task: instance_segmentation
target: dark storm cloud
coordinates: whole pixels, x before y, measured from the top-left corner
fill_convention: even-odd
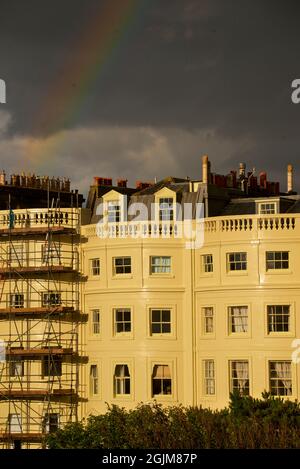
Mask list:
[[[291,104],[291,81],[300,76],[300,32],[298,24],[300,9],[299,1],[242,0],[141,0],[130,26],[121,38],[112,56],[109,56],[99,75],[88,89],[81,107],[74,115],[69,127],[86,127],[107,126],[134,127],[147,126],[158,129],[178,129],[196,133],[208,129],[213,132],[218,155],[210,155],[218,169],[228,169],[240,159],[252,165],[258,164],[262,167],[271,167],[276,178],[288,162],[297,163],[299,151],[299,129],[300,106]],[[65,62],[72,55],[76,56],[76,45],[102,2],[98,0],[23,1],[1,0],[0,58],[0,77],[6,79],[8,86],[8,104],[6,108],[13,116],[10,134],[46,136],[49,129],[32,124],[32,116],[41,114],[45,99],[53,82],[57,80]],[[174,157],[180,159],[180,169],[187,175],[197,167],[199,154],[211,148],[206,141],[199,140],[199,151],[197,155],[177,153],[174,148]],[[174,147],[175,131],[165,131],[170,139],[170,146]],[[70,77],[70,86],[76,85],[79,77]],[[187,151],[195,151],[194,145],[186,144]],[[222,147],[223,141],[232,141],[229,145]],[[246,140],[248,145],[240,146]],[[54,127],[52,131],[62,130]]]

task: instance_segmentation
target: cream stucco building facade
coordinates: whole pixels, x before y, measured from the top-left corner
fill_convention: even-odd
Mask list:
[[[132,195],[129,204],[123,201],[124,195],[113,187],[100,197],[102,220],[82,227],[82,233],[87,242],[82,244],[82,266],[87,277],[82,298],[84,309],[90,317],[84,340],[89,360],[85,380],[88,385],[88,400],[85,405],[85,414],[105,411],[107,402],[129,407],[153,400],[166,404],[199,405],[220,408],[228,405],[230,392],[235,389],[259,398],[264,390],[285,398],[299,399],[300,389],[296,339],[300,337],[299,307],[300,257],[299,247],[300,233],[299,200],[290,187],[288,193],[281,195],[275,191],[260,193],[256,186],[256,196],[246,195],[226,201],[226,189],[204,183],[207,159],[203,159],[203,181],[185,181],[167,180],[141,192],[132,202],[143,202],[149,209],[149,196],[154,206],[151,219],[122,221],[122,208],[131,206]],[[200,232],[200,242],[191,247],[186,237],[179,233],[182,223],[177,217],[175,205],[196,204],[201,190],[206,211],[205,218],[197,225]],[[264,185],[265,177],[262,173],[260,184]],[[245,175],[240,168],[240,180]],[[196,222],[193,218],[192,223],[195,230]],[[208,212],[218,215],[210,217]]]

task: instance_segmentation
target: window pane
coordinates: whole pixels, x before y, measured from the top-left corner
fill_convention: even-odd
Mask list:
[[[120,274],[131,273],[131,257],[121,257],[119,258],[114,258],[114,269],[116,274]]]
[[[292,384],[291,361],[270,361],[269,366],[270,390],[272,395],[279,396],[292,396]]]
[[[130,332],[131,330],[131,310],[129,309],[116,309],[114,315],[115,313],[115,333],[119,333]]]
[[[116,320],[117,322],[121,322],[123,318],[123,311],[121,310],[116,310]]]
[[[171,198],[163,198],[159,199],[159,219],[162,221],[172,221],[173,219],[173,199]]]
[[[214,360],[205,360],[204,363],[204,393],[207,395],[211,395],[215,394],[215,365]]]
[[[159,314],[161,313],[160,310],[152,310],[152,321],[155,322],[160,322],[161,315]]]
[[[130,376],[129,369],[128,365],[122,364],[124,365],[116,365],[115,367],[114,382],[115,394],[130,394]]]
[[[151,273],[170,273],[171,271],[171,258],[168,256],[151,256],[150,261],[151,259]]]
[[[275,251],[273,252],[266,252],[266,268],[267,270],[276,269],[288,269],[289,267],[289,252],[287,251]]]
[[[97,259],[92,259],[91,261],[92,271],[92,275],[100,275],[100,259],[96,258]]]
[[[172,381],[170,371],[170,369],[168,365],[155,365],[153,369],[152,380],[152,394],[153,396],[161,394],[167,395],[172,394]]]
[[[204,329],[204,333],[213,333],[214,320],[213,315],[213,308],[211,307],[206,307],[202,308],[203,321]]]
[[[115,222],[115,223],[120,221],[121,207],[119,201],[109,201],[108,204],[107,208],[108,212],[108,222]]]
[[[233,333],[243,333],[248,331],[248,307],[246,306],[232,306],[230,307],[229,308],[229,316],[230,332]]]
[[[288,332],[290,325],[290,305],[277,305],[271,306],[270,304],[267,308],[268,331],[269,332]]]
[[[170,379],[165,379],[162,381],[163,389],[163,394],[171,394],[171,384],[172,384]]]
[[[170,333],[171,331],[171,325],[169,324],[164,324],[163,322],[162,327],[162,333]]]
[[[160,310],[154,309],[156,310],[150,310],[150,332],[151,334],[155,334],[170,333],[171,331],[171,311],[169,310]]]
[[[151,326],[152,332],[153,333],[161,333],[161,324],[159,323],[152,323],[152,328]]]
[[[231,361],[231,392],[235,391],[239,391],[242,395],[249,395],[249,366],[248,361]]]
[[[90,386],[91,394],[93,395],[97,395],[98,393],[98,369],[97,365],[91,365],[90,370]]]
[[[170,310],[162,310],[162,321],[165,322],[170,322]]]
[[[11,294],[10,297],[10,306],[14,308],[23,308],[24,306],[24,296],[25,295],[17,293],[19,294]]]
[[[209,254],[210,255],[203,255],[202,258],[202,270],[205,272],[213,272],[213,256]]]
[[[230,253],[227,255],[228,263],[228,270],[231,271],[238,271],[247,270],[247,253],[243,252],[243,253],[236,252],[238,253]]]
[[[126,321],[130,321],[131,317],[131,313],[130,310],[124,310],[124,320]]]

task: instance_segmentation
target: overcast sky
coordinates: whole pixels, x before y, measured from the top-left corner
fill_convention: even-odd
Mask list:
[[[0,104],[0,150],[1,166],[8,172],[34,171],[38,174],[70,176],[74,187],[86,192],[93,176],[127,177],[132,184],[138,179],[148,180],[168,176],[201,178],[200,155],[208,154],[214,171],[222,173],[237,167],[239,162],[246,162],[249,169],[266,170],[271,178],[282,181],[282,190],[286,190],[286,165],[293,162],[296,172],[296,187],[300,190],[300,106],[291,103],[291,82],[300,76],[300,0],[7,0],[0,0],[0,78],[7,82],[7,104]]]

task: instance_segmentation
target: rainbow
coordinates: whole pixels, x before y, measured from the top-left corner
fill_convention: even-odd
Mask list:
[[[70,45],[70,56],[63,66],[59,77],[50,87],[33,121],[33,134],[51,136],[51,138],[28,138],[24,157],[28,168],[41,171],[51,165],[51,157],[58,154],[64,143],[64,134],[56,130],[70,128],[73,122],[79,114],[93,84],[103,69],[108,59],[112,58],[115,51],[129,28],[133,23],[145,0],[105,0],[98,8],[91,22],[78,38],[75,44]]]

